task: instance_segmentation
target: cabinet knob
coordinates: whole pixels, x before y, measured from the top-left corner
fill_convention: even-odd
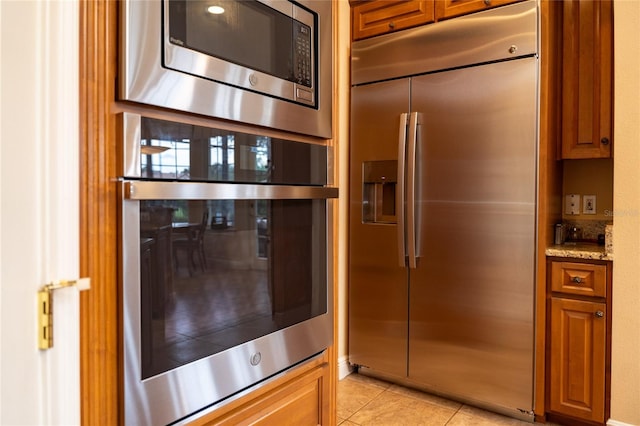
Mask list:
[[[610,142],[608,138],[607,137],[603,137],[601,140],[601,144],[604,145],[609,145]]]
[[[484,4],[487,6],[490,6],[491,4],[491,0],[484,0]]]
[[[604,312],[599,310],[594,313],[595,317],[600,318],[604,317]]]
[[[395,24],[392,20],[388,25],[390,29],[394,29],[395,28]]]
[[[578,276],[575,276],[570,280],[574,283],[579,284],[583,283],[583,282],[582,278]]]

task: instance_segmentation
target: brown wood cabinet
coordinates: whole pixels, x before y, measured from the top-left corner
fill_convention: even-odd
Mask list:
[[[592,1],[564,0],[562,10],[562,58],[562,147],[561,158],[566,159],[597,158],[609,158],[612,153],[612,74],[613,52],[612,21],[612,2],[608,0]]]
[[[329,382],[329,368],[325,359],[320,359],[311,362],[266,385],[258,391],[225,406],[210,415],[206,415],[190,424],[190,426],[237,425],[279,425],[304,426],[329,425],[331,416],[329,406],[330,393]]]
[[[436,20],[442,20],[483,10],[511,3],[514,3],[521,0],[435,0],[435,14]]]
[[[552,262],[551,272],[552,276],[551,281],[551,285],[552,291],[561,293],[606,298],[606,275],[607,269],[606,265],[586,263],[564,262]]]
[[[370,1],[352,0],[352,37],[354,41],[426,24],[499,6],[517,2],[522,0],[374,0]]]
[[[378,0],[358,3],[353,6],[351,11],[352,17],[352,39],[357,40],[384,34],[432,22],[434,22],[434,0]]]
[[[583,421],[603,424],[607,417],[608,403],[609,339],[610,319],[608,299],[610,290],[611,262],[550,260],[549,271],[549,345],[547,411],[552,417],[558,416]]]

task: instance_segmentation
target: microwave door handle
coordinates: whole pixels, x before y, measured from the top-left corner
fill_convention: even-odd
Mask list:
[[[222,183],[180,182],[136,181],[123,181],[124,189],[124,198],[132,200],[159,200],[163,199],[180,200],[265,200],[288,199],[329,199],[338,197],[338,188],[331,187],[309,186],[265,185]]]
[[[417,266],[416,227],[416,171],[418,131],[421,120],[421,114],[414,112],[410,114],[407,156],[407,183],[406,194],[407,240],[407,247],[409,268],[415,269]]]
[[[397,210],[396,214],[397,220],[397,236],[398,262],[400,267],[406,267],[406,251],[405,228],[405,172],[406,152],[408,113],[401,113],[399,123],[398,146],[397,182],[396,201]]]

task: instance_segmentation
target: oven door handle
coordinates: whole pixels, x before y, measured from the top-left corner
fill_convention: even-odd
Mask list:
[[[309,186],[274,185],[222,183],[178,182],[138,181],[122,181],[124,188],[124,198],[132,200],[157,200],[161,199],[184,200],[249,200],[300,199],[329,199],[338,197],[338,188],[331,187]]]

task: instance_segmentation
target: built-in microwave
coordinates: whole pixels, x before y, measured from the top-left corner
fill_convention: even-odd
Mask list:
[[[332,36],[331,21],[332,7],[329,1],[301,0],[297,2],[286,0],[165,0],[150,1],[126,0],[122,3],[120,42],[119,99],[305,134],[326,138],[331,137]]]

